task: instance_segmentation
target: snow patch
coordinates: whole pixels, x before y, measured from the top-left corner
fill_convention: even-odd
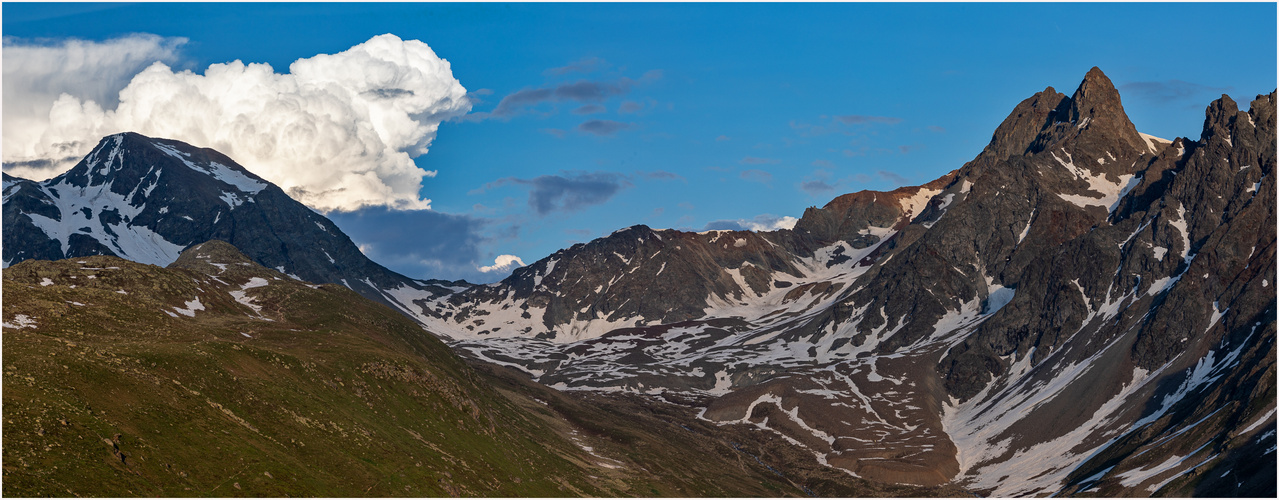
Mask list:
[[[920,188],[913,196],[899,200],[899,206],[906,216],[912,218],[919,215],[923,207],[925,207],[932,198],[942,191],[939,189],[928,189]]]
[[[1139,132],[1139,135],[1145,143],[1149,152],[1156,155],[1166,144],[1170,144],[1172,141]]]
[[[1170,225],[1178,230],[1180,234],[1182,243],[1182,258],[1188,266],[1193,257],[1190,254],[1190,241],[1184,204],[1179,203],[1177,211],[1178,220],[1169,222]]]
[[[987,305],[982,314],[987,315],[993,314],[1009,303],[1015,295],[1015,289],[1002,286],[1003,285],[990,285],[987,300]]]
[[[3,328],[21,329],[26,328],[35,328],[38,326],[34,318],[32,318],[24,314],[18,314],[13,317],[13,323],[7,322],[0,323]]]
[[[1020,234],[1018,238],[1018,244],[1024,241],[1024,240],[1028,234],[1032,224],[1034,220],[1035,215],[1037,211],[1037,207],[1033,209],[1027,221],[1026,225]]]
[[[128,201],[134,196],[133,192],[122,195],[111,191],[112,185],[106,183],[81,187],[71,184],[63,177],[58,183],[47,186],[39,185],[60,212],[57,219],[34,213],[27,214],[33,224],[40,228],[49,238],[59,242],[64,253],[69,251],[71,236],[77,234],[90,237],[100,242],[117,256],[140,263],[165,267],[176,259],[185,246],[169,242],[146,226],[132,225],[123,221],[131,221],[146,209],[145,203],[134,207]],[[102,213],[111,210],[118,210],[121,221],[112,224],[104,223],[100,217]],[[96,215],[86,218],[85,210]]]
[[[256,194],[267,187],[266,183],[256,180],[228,166],[212,161],[202,165],[192,162],[187,154],[179,151],[174,147],[154,140],[152,144],[158,149],[169,155],[182,161],[185,165],[193,170],[206,174],[247,194]]]
[[[185,301],[185,308],[181,308],[173,307],[174,311],[185,316],[194,317],[195,311],[204,310],[206,309],[197,296],[193,301]]]
[[[1132,174],[1120,175],[1118,184],[1108,181],[1104,175],[1095,175],[1089,171],[1078,167],[1071,161],[1065,161],[1058,157],[1055,152],[1050,152],[1052,157],[1078,179],[1087,182],[1089,186],[1086,192],[1099,194],[1072,195],[1057,193],[1060,198],[1082,208],[1088,206],[1098,206],[1107,209],[1108,213],[1112,213],[1120,200],[1140,182],[1141,178]]]

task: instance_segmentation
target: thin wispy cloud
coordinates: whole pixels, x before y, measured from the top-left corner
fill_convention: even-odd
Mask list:
[[[649,98],[645,98],[642,102],[638,101],[627,100],[620,103],[618,110],[618,114],[644,114],[657,108],[659,103],[655,99]]]
[[[465,97],[472,106],[484,103],[486,101],[485,97],[494,94],[493,90],[485,88],[467,92]]]
[[[910,185],[910,181],[904,177],[898,174],[880,169],[876,174],[883,179],[894,183],[900,186]]]
[[[820,196],[825,197],[843,189],[850,182],[850,178],[834,179],[832,171],[826,168],[820,168],[804,178],[798,185],[799,190],[811,196]],[[824,166],[829,167],[833,167],[830,162],[823,162]]]
[[[632,113],[636,113],[644,109],[644,105],[634,101],[623,101],[619,106],[618,112],[624,114]]]
[[[770,214],[762,214],[750,219],[718,220],[709,222],[700,230],[704,231],[717,230],[742,231],[774,231],[782,229],[793,229],[798,219],[791,216],[777,216]]]
[[[1229,93],[1234,87],[1213,87],[1174,79],[1163,81],[1146,81],[1126,83],[1118,87],[1122,95],[1127,96],[1132,95],[1165,102],[1198,98],[1198,96]]]
[[[758,182],[766,184],[770,183],[773,179],[773,175],[766,171],[755,169],[751,169],[740,172],[739,176],[741,179],[753,182]]]
[[[835,186],[824,180],[812,180],[808,181],[805,181],[800,184],[800,189],[806,193],[814,196],[828,194],[835,190]]]
[[[756,165],[775,164],[780,163],[780,160],[771,158],[755,157],[747,156],[738,161],[740,164],[747,165]]]
[[[833,118],[841,123],[853,125],[854,124],[883,124],[894,125],[902,122],[903,118],[881,116],[859,115],[838,115]]]
[[[493,110],[485,112],[474,112],[457,119],[461,121],[476,122],[491,119],[508,119],[527,112],[543,103],[574,102],[589,104],[600,104],[612,98],[628,94],[635,86],[648,84],[661,79],[664,73],[660,70],[650,70],[637,79],[625,77],[614,80],[580,80],[542,87],[522,89],[507,95],[500,100]],[[641,111],[645,107],[636,103],[626,105],[634,101],[625,101],[622,106],[633,111],[622,110],[623,113]]]
[[[581,132],[599,136],[611,136],[620,131],[631,128],[633,124],[611,120],[601,120],[597,119],[584,122],[578,125],[577,130]]]
[[[529,89],[521,90],[504,97],[492,113],[495,116],[506,116],[516,113],[521,108],[547,101],[563,101],[567,100],[584,101],[603,101],[609,97],[628,93],[631,85],[629,81],[624,80],[616,82],[604,82],[584,81],[562,84],[551,88]]]
[[[543,74],[557,76],[572,73],[590,73],[608,67],[608,63],[604,60],[598,57],[591,56],[576,61],[565,66],[547,69]]]
[[[578,115],[585,115],[602,113],[606,112],[606,108],[602,105],[598,104],[586,104],[571,111],[571,113]]]
[[[547,87],[520,90],[503,97],[492,111],[472,113],[458,119],[472,122],[493,119],[508,119],[527,112],[541,103],[573,101],[584,103],[598,104],[612,97],[628,94],[635,82],[626,78],[615,81],[588,81],[584,80]]]
[[[679,180],[677,181],[687,182],[687,179],[681,175],[665,171],[660,170],[651,172],[641,171],[636,172],[636,176],[649,180],[672,181]]]
[[[572,172],[561,175],[544,175],[529,179],[509,177],[488,183],[482,188],[471,193],[478,193],[490,189],[510,185],[522,186],[528,189],[528,204],[538,216],[545,216],[554,212],[574,212],[590,206],[605,203],[620,191],[633,185],[624,175],[614,172]]]

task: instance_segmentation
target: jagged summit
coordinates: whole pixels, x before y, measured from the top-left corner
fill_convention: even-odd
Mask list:
[[[1086,118],[1100,119],[1105,118],[1127,118],[1123,111],[1118,91],[1108,77],[1097,67],[1093,67],[1088,72],[1071,97],[1071,104],[1069,120],[1076,121]]]
[[[1019,103],[1010,114],[997,128],[983,153],[998,160],[1014,156],[1029,155],[1061,147],[1068,143],[1077,149],[1092,149],[1099,148],[1115,157],[1128,157],[1142,153],[1155,153],[1150,145],[1137,130],[1125,113],[1118,91],[1099,68],[1093,67],[1085,76],[1073,94],[1069,96],[1059,93],[1051,86]],[[1085,163],[1089,169],[1097,166],[1091,156]],[[1121,173],[1114,169],[1102,169],[1108,172]]]
[[[1090,135],[1093,142],[1107,145],[1111,147],[1126,146],[1133,151],[1142,151],[1146,149],[1144,141],[1124,111],[1119,93],[1110,80],[1097,67],[1093,67],[1087,74],[1070,99],[1070,108],[1062,121],[1074,124],[1081,140]]]

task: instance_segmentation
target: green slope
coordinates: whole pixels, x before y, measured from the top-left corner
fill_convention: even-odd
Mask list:
[[[669,496],[938,495],[952,491],[875,485],[823,468],[773,435],[748,426],[718,427],[695,418],[686,408],[619,396],[558,393],[495,366],[469,367],[443,344],[404,317],[339,285],[310,285],[252,263],[230,245],[216,241],[193,247],[167,269],[106,257],[22,262],[3,271],[3,495],[12,496]]]
[[[225,245],[207,245],[208,261],[229,265],[213,276],[179,266],[200,267],[189,254],[167,270],[106,257],[22,263],[4,271],[4,315],[13,327],[22,313],[35,327],[4,328],[4,495],[28,496],[109,495],[313,496],[456,495],[545,496],[610,494],[592,485],[584,470],[571,461],[572,447],[485,385],[443,345],[412,323],[340,286],[312,286],[251,264]],[[229,295],[256,276],[269,284],[244,290],[262,308],[260,314]],[[182,313],[198,297],[200,304],[189,318]]]

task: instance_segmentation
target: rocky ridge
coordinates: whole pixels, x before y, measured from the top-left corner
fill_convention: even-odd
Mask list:
[[[423,323],[477,358],[520,367],[544,383],[563,389],[705,396],[703,418],[723,424],[736,422],[770,429],[809,448],[823,463],[878,481],[934,484],[952,482],[994,495],[1195,493],[1206,469],[1221,475],[1249,466],[1237,458],[1250,446],[1273,446],[1275,293],[1275,94],[1258,96],[1244,112],[1226,95],[1209,105],[1200,139],[1163,140],[1139,133],[1124,113],[1119,93],[1096,67],[1069,97],[1048,88],[1018,104],[977,158],[934,182],[889,193],[856,192],[807,211],[792,231],[690,233],[637,226],[559,252],[518,271],[502,282],[442,296],[401,296]],[[1274,474],[1264,473],[1225,492],[1274,485]]]

